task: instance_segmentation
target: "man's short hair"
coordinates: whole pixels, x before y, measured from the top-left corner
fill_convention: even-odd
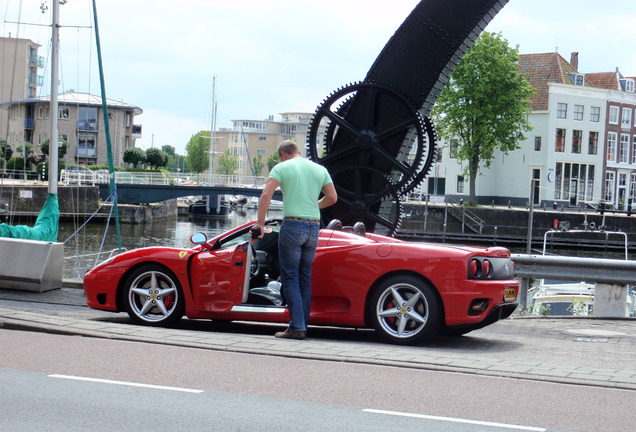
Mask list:
[[[294,154],[299,153],[299,150],[297,145],[294,141],[290,140],[285,140],[279,145],[278,150],[278,154],[283,153],[290,155]]]

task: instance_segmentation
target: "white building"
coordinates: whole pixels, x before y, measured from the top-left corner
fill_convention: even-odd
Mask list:
[[[602,201],[624,209],[628,198],[636,196],[636,130],[634,126],[634,110],[636,103],[633,78],[624,78],[620,73],[582,74],[577,70],[578,53],[573,53],[569,63],[557,53],[521,55],[519,68],[536,90],[536,94],[532,97],[532,112],[528,118],[534,129],[526,133],[527,139],[519,143],[520,148],[505,155],[498,151],[489,169],[481,169],[475,184],[478,204],[525,205],[533,195],[535,204],[578,206],[584,203],[597,204]],[[453,158],[451,148],[455,143],[438,143],[441,153],[421,191],[456,201],[469,198],[468,179],[464,177],[464,165]]]

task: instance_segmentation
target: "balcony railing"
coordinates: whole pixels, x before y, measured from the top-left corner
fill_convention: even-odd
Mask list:
[[[35,56],[30,56],[29,60],[29,64],[32,65],[34,65],[41,68],[42,66],[43,68],[45,64],[45,60],[43,56],[37,56],[33,55]]]
[[[97,158],[97,150],[96,148],[92,148],[77,146],[76,149],[76,157]]]
[[[95,120],[81,120],[77,122],[77,129],[83,131],[97,131],[97,121]]]
[[[29,85],[43,86],[44,77],[39,75],[30,75],[29,78]]]

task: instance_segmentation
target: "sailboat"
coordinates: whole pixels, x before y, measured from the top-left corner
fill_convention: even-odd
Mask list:
[[[58,145],[51,145],[49,150],[50,154],[48,189],[47,199],[36,220],[34,226],[0,224],[0,248],[12,252],[4,255],[0,263],[0,286],[11,289],[17,289],[41,292],[62,287],[63,261],[63,243],[57,243],[59,225],[58,180]],[[59,41],[59,0],[53,0],[52,5],[52,40],[50,113],[58,113]],[[58,143],[58,132],[57,115],[51,115],[50,128],[50,143]]]
[[[195,216],[212,217],[228,217],[231,211],[231,204],[224,200],[222,196],[209,194],[196,201],[189,206],[189,213]],[[212,107],[210,145],[210,151],[209,176],[208,185],[211,186],[214,184],[213,180],[214,158],[215,153],[216,111],[216,97],[215,93],[216,83],[216,76],[213,76]]]

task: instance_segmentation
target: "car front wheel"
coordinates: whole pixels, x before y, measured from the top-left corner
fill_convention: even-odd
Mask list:
[[[369,306],[369,318],[373,327],[382,338],[392,343],[401,344],[412,344],[423,341],[437,334],[440,328],[441,312],[441,304],[436,294],[429,284],[415,277],[406,275],[391,277],[378,285],[373,292]]]
[[[123,299],[125,310],[133,321],[140,324],[159,326],[172,324],[182,318],[184,311],[184,301],[182,292],[179,282],[172,272],[162,266],[154,265],[146,265],[134,271],[127,279],[124,286]]]

